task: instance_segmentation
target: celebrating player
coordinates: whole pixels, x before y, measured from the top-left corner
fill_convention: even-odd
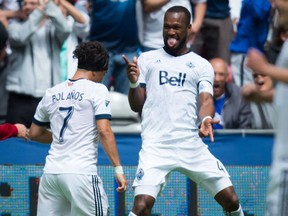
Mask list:
[[[70,79],[47,90],[45,95],[40,102],[37,108],[30,130],[30,138],[39,142],[48,143],[52,143],[45,163],[44,172],[40,180],[37,215],[41,216],[74,215],[96,216],[109,215],[109,209],[107,197],[103,187],[102,181],[97,173],[97,151],[99,139],[112,164],[115,168],[116,179],[119,186],[116,190],[123,193],[126,190],[127,184],[119,158],[114,136],[110,126],[111,111],[107,88],[101,83],[102,79],[108,68],[108,52],[97,42],[87,42],[77,46],[74,52],[74,57],[78,58],[78,68],[74,76]],[[51,132],[46,127],[50,122]]]
[[[142,121],[142,148],[139,154],[139,164],[133,186],[135,195],[133,208],[128,216],[135,216],[150,215],[156,199],[167,181],[168,175],[171,171],[179,171],[208,191],[223,208],[226,215],[240,216],[244,215],[226,169],[219,160],[212,155],[202,140],[200,136],[210,136],[211,141],[214,141],[212,124],[219,122],[212,119],[214,113],[213,96],[213,84],[214,72],[209,62],[186,48],[186,42],[191,25],[190,21],[191,15],[185,7],[175,6],[167,10],[165,14],[163,30],[164,48],[143,53],[138,60],[135,56],[131,63],[124,54],[123,57],[127,64],[127,75],[130,81],[129,102],[132,110],[141,113]],[[200,131],[197,124],[197,118],[201,118]]]

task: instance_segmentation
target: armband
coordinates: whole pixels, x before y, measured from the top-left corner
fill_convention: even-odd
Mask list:
[[[202,119],[202,124],[206,119],[210,118],[211,119],[213,118],[210,116],[206,116]]]
[[[130,82],[130,88],[137,88],[139,86],[139,82],[137,81],[134,83]]]
[[[123,167],[121,166],[118,166],[114,167],[115,174],[124,174]]]

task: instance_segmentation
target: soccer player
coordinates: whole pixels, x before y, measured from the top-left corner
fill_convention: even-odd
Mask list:
[[[97,42],[87,42],[78,45],[73,53],[78,60],[78,68],[74,76],[70,79],[47,90],[44,96],[38,105],[30,130],[30,139],[44,143],[52,143],[46,161],[43,174],[40,180],[37,215],[41,216],[74,215],[96,216],[109,215],[109,209],[107,197],[103,187],[103,183],[97,173],[97,151],[99,139],[106,153],[115,169],[116,179],[118,183],[117,192],[125,192],[127,184],[119,158],[114,135],[110,127],[111,111],[107,88],[101,82],[103,77],[107,70],[109,57],[107,50],[103,48],[101,44]],[[46,126],[50,123],[51,132]]]
[[[278,57],[275,65],[268,63],[263,54],[261,54],[258,50],[250,49],[247,58],[247,66],[251,68],[256,73],[268,76],[277,81],[275,91],[270,91],[265,94],[261,92],[257,95],[258,99],[260,97],[265,101],[270,101],[272,96],[275,109],[275,120],[276,124],[275,129],[275,138],[273,147],[272,160],[269,183],[267,189],[265,216],[288,216],[288,150],[287,152],[288,130],[287,126],[288,118],[288,102],[287,98],[288,92],[288,41],[287,38],[282,46],[281,51]],[[288,22],[288,0],[272,0],[272,6],[275,7],[279,14],[277,23],[278,27],[283,26],[287,26]]]
[[[210,63],[198,55],[188,50],[186,42],[191,25],[189,12],[185,7],[175,6],[168,9],[165,13],[163,31],[164,47],[153,51],[149,51],[140,55],[138,61],[135,56],[131,63],[124,54],[123,57],[127,64],[127,75],[130,81],[129,102],[132,110],[141,113],[142,121],[142,148],[139,154],[139,162],[133,186],[135,195],[133,208],[128,216],[136,216],[149,215],[158,196],[167,181],[168,174],[173,171],[179,171],[208,191],[223,208],[226,215],[240,216],[244,215],[228,173],[222,163],[210,153],[200,136],[210,136],[211,141],[214,141],[212,124],[220,122],[213,119],[214,112],[213,97],[213,84],[214,72]],[[198,116],[201,120],[200,131],[197,122]]]

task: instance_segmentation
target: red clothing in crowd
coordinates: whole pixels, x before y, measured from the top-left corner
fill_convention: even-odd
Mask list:
[[[18,131],[17,127],[13,124],[7,123],[0,125],[0,140],[4,140],[11,137],[17,136],[18,132]]]

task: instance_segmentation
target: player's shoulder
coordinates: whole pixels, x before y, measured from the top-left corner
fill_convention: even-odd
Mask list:
[[[202,57],[196,53],[192,51],[190,51],[187,56],[187,58],[189,58],[199,65],[210,65],[209,61],[206,59]]]
[[[192,51],[189,52],[189,53],[185,55],[186,61],[192,62],[190,63],[194,66],[193,68],[200,71],[201,72],[206,71],[210,71],[214,73],[213,67],[212,66],[208,60],[202,57],[196,53]]]
[[[47,89],[46,91],[46,95],[49,95],[54,93],[55,92],[59,91],[61,88],[62,90],[65,85],[66,81],[59,83],[55,85],[54,86]]]
[[[149,60],[150,59],[155,59],[155,57],[159,57],[159,56],[163,55],[164,51],[162,48],[160,49],[152,50],[144,52],[141,53],[139,57],[141,59]]]

